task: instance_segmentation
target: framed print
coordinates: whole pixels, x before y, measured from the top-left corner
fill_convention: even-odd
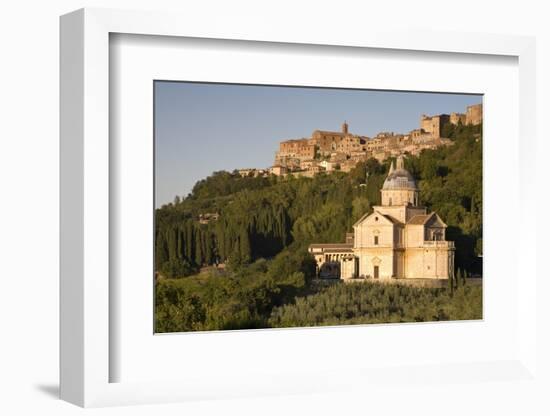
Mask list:
[[[536,383],[536,269],[532,254],[536,238],[529,209],[532,185],[528,167],[534,151],[534,41],[528,38],[474,34],[423,34],[349,28],[337,34],[270,27],[235,36],[228,25],[207,29],[188,17],[149,13],[86,9],[61,17],[61,210],[61,398],[85,406],[342,391],[378,392],[434,383]],[[508,226],[506,240],[500,237],[511,211],[518,213],[517,226]]]

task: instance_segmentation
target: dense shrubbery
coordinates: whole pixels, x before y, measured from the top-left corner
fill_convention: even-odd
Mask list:
[[[306,251],[300,250],[295,251],[285,250],[272,260],[261,259],[246,267],[234,266],[225,271],[211,270],[203,274],[183,279],[162,279],[156,283],[156,305],[155,324],[157,332],[172,332],[226,329],[265,328],[273,307],[289,303],[297,296],[309,293],[313,289],[309,283],[315,274],[315,264]]]
[[[283,327],[382,323],[395,322],[418,322],[448,320],[480,319],[482,315],[482,293],[481,286],[460,286],[452,292],[446,288],[421,288],[390,284],[362,282],[349,284],[337,284],[315,295],[297,298],[294,304],[289,304],[274,308],[269,323],[269,327]]]
[[[452,291],[448,288],[420,288],[401,285],[364,282],[347,284],[338,282],[322,285],[309,284],[303,271],[292,272],[281,279],[276,273],[277,267],[264,260],[259,260],[245,269],[222,275],[212,272],[207,275],[174,280],[168,279],[158,282],[156,292],[156,332],[168,332],[309,326],[435,321],[448,320],[482,319],[482,286],[460,286]]]
[[[189,276],[197,273],[197,268],[191,265],[187,260],[180,258],[172,258],[172,259],[165,261],[162,265],[159,271],[163,276],[171,278],[176,278]]]

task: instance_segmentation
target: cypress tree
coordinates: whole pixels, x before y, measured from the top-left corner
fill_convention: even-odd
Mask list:
[[[239,246],[240,258],[242,263],[246,263],[250,262],[252,258],[251,253],[251,249],[249,237],[247,231],[243,231],[240,236],[239,241]]]
[[[155,269],[158,271],[167,260],[168,262],[168,253],[165,235],[164,233],[159,231],[156,236],[155,249]]]
[[[203,235],[201,228],[199,228],[196,233],[195,256],[194,258],[195,260],[196,265],[200,267],[203,263],[203,248],[202,233]]]

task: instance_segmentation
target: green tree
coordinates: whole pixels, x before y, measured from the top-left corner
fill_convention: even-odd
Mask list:
[[[195,268],[185,260],[179,259],[172,259],[163,263],[161,267],[161,273],[165,276],[171,278],[179,278],[188,276],[196,272]]]
[[[371,208],[369,200],[366,197],[360,196],[353,199],[352,204],[352,222],[356,222],[365,214],[369,212]]]

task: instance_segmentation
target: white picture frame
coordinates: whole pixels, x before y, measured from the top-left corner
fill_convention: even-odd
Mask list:
[[[406,374],[414,373],[414,379],[426,384],[439,379],[440,373],[447,373],[441,380],[480,383],[486,379],[538,383],[536,352],[536,282],[538,278],[534,258],[536,235],[533,227],[525,227],[521,240],[532,242],[517,247],[517,262],[524,265],[524,284],[517,291],[518,344],[514,354],[499,361],[420,363],[413,369],[364,367],[332,369],[326,375],[339,381],[330,384],[320,383],[318,374],[305,371],[290,375],[272,374],[261,379],[249,381],[221,375],[218,384],[205,376],[169,381],[112,382],[112,363],[119,358],[111,347],[110,313],[114,308],[109,277],[113,260],[109,251],[110,229],[114,220],[110,205],[111,173],[116,169],[110,156],[110,109],[109,34],[121,34],[229,40],[309,45],[329,45],[339,48],[370,48],[388,50],[427,51],[443,54],[501,55],[517,58],[519,71],[519,137],[522,143],[518,154],[519,188],[518,192],[520,213],[526,214],[534,197],[532,180],[529,176],[529,165],[535,154],[535,43],[532,37],[462,33],[404,32],[390,26],[384,31],[350,27],[331,33],[318,29],[287,28],[283,31],[276,25],[240,27],[237,33],[228,21],[209,27],[202,22],[184,15],[99,9],[83,9],[61,17],[61,337],[60,341],[61,379],[60,398],[83,407],[178,401],[210,398],[339,391],[375,385],[382,380],[386,387],[395,377],[414,383]],[[531,214],[521,216],[520,223],[534,220]],[[306,331],[297,329],[296,334]]]

